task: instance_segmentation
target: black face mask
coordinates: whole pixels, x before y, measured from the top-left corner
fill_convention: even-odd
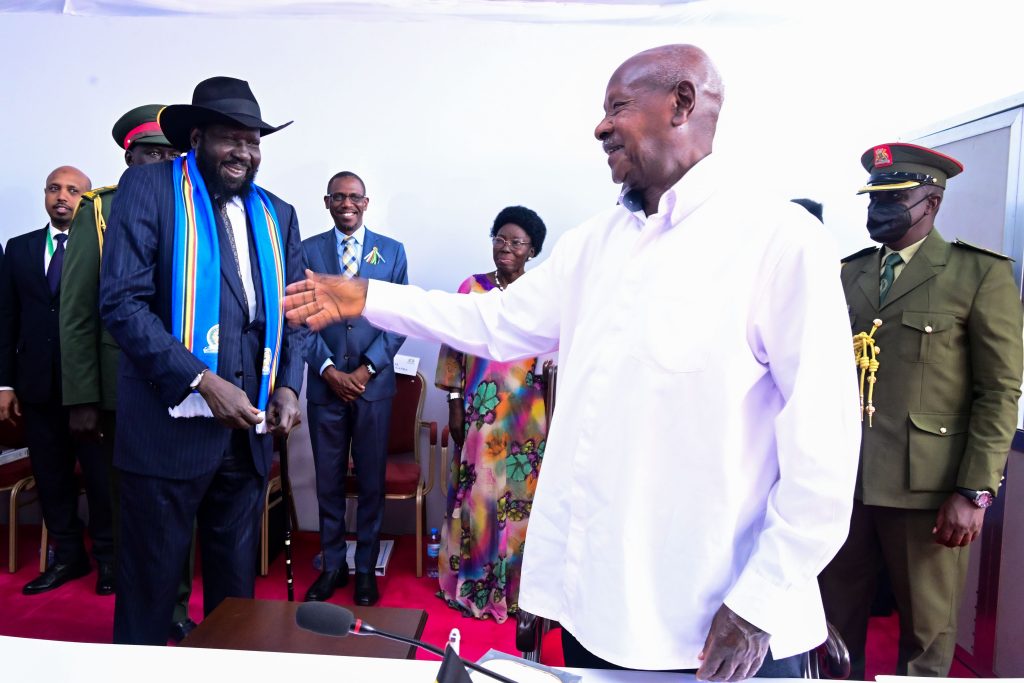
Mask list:
[[[925,195],[917,202],[909,207],[905,207],[896,202],[878,202],[868,209],[867,226],[871,239],[882,244],[889,244],[897,242],[905,236],[907,232],[923,218],[925,213],[916,221],[912,221],[911,209],[927,199],[929,195]]]

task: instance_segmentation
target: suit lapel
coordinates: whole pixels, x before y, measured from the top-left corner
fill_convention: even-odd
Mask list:
[[[50,228],[48,224],[47,226],[33,234],[28,245],[30,256],[28,262],[30,264],[29,271],[31,275],[31,285],[39,290],[47,300],[52,296],[46,274],[45,257],[47,249],[47,235]]]
[[[879,283],[880,279],[878,250],[863,260],[862,268],[860,274],[856,277],[856,282],[874,312],[879,311]]]
[[[320,249],[327,273],[340,276],[341,272],[338,253],[338,248],[337,229],[332,227],[330,231],[322,234]]]
[[[930,234],[926,237],[919,250],[905,267],[900,275],[895,281],[882,309],[888,306],[933,277],[943,270],[948,260],[950,246],[941,236],[934,227]]]
[[[377,246],[377,236],[368,229],[364,229],[364,242],[362,250],[362,255],[358,267],[357,275],[361,277],[369,277],[366,271],[372,272],[376,264],[370,264],[366,260],[373,250]]]

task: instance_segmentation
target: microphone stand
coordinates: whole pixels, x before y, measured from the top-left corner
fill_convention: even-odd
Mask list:
[[[375,635],[423,649],[444,659],[446,653],[437,647],[406,637],[380,630],[368,625],[357,619],[351,628],[350,633],[360,636]],[[462,663],[467,667],[503,683],[518,683],[512,680],[466,659],[459,657]]]
[[[278,438],[279,455],[282,483],[281,488],[282,502],[285,511],[284,534],[284,545],[287,592],[287,598],[289,602],[294,602],[294,582],[292,562],[292,550],[291,545],[292,527],[291,522],[292,502],[288,469],[288,436]]]

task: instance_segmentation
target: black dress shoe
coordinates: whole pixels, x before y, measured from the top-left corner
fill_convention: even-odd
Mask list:
[[[169,632],[169,639],[177,643],[181,641],[198,626],[191,618],[186,618],[185,620],[172,623]]]
[[[370,573],[356,572],[355,579],[354,600],[357,605],[364,606],[370,606],[376,603],[379,599],[379,594],[377,586],[375,574],[371,572]]]
[[[115,591],[115,575],[113,563],[99,563],[95,590],[98,595],[112,595]]]
[[[315,582],[306,592],[305,601],[309,602],[320,601],[326,601],[333,595],[335,588],[347,586],[349,575],[349,569],[347,564],[343,563],[339,569],[327,571],[323,571]]]
[[[23,587],[23,594],[28,595],[38,594],[58,588],[68,581],[82,577],[91,571],[89,560],[84,558],[74,563],[66,564],[56,563],[35,579],[30,582]]]

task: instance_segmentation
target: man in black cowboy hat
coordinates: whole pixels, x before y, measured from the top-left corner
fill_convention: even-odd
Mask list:
[[[261,159],[260,138],[283,128],[267,124],[246,81],[216,76],[197,85],[191,105],[174,105],[162,110],[158,120],[169,143],[189,154],[172,162],[130,168],[121,178],[103,261],[100,308],[105,325],[122,349],[118,389],[118,428],[114,459],[122,481],[121,547],[114,624],[115,643],[165,644],[180,571],[186,558],[195,520],[203,562],[204,614],[209,614],[226,596],[253,596],[259,513],[272,454],[271,435],[286,435],[300,420],[297,396],[302,380],[302,333],[283,324],[280,293],[284,284],[302,277],[300,236],[294,208],[253,183]]]

